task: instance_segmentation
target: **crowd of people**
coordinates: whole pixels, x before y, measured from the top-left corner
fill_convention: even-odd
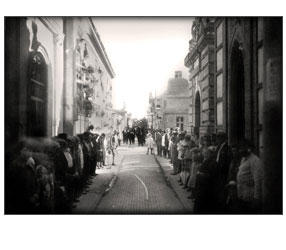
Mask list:
[[[158,156],[168,158],[173,167],[172,175],[178,176],[178,184],[187,191],[188,199],[192,199],[194,203],[194,214],[232,214],[243,213],[252,214],[261,212],[262,190],[262,161],[254,152],[254,147],[251,141],[244,139],[237,145],[228,145],[227,135],[222,132],[215,134],[202,136],[186,134],[178,128],[172,129],[147,131],[138,127],[134,128],[127,128],[122,132],[123,144],[134,144],[136,136],[139,146],[147,145],[147,154],[154,154],[155,145]],[[116,130],[111,134],[95,133],[92,124],[86,132],[73,136],[62,133],[52,138],[25,138],[18,143],[10,160],[6,173],[6,213],[29,214],[64,214],[71,213],[80,195],[87,193],[98,168],[109,168],[113,165],[117,147],[120,145],[121,136]]]
[[[123,131],[122,132],[123,139],[123,143],[131,145],[131,144],[135,144],[135,140],[137,137],[138,146],[144,146],[146,142],[145,140],[146,136],[146,129],[142,128],[138,126],[136,127],[125,127]]]
[[[158,156],[168,158],[173,167],[173,171],[170,175],[177,175],[179,185],[188,192],[188,199],[192,199],[194,203],[194,213],[199,214],[256,214],[261,213],[262,193],[262,161],[254,152],[254,146],[252,142],[246,139],[242,139],[237,145],[228,145],[227,140],[227,135],[221,131],[216,134],[202,136],[200,139],[198,135],[190,135],[185,132],[181,132],[179,128],[171,129],[151,131],[147,134],[147,155],[151,150],[151,155],[156,144]]]
[[[10,157],[10,161],[6,173],[6,212],[15,214],[64,214],[71,213],[72,209],[76,207],[76,203],[80,195],[87,193],[94,177],[96,174],[96,169],[103,168],[109,168],[113,165],[116,152],[119,142],[118,137],[119,133],[116,131],[109,135],[93,133],[94,128],[91,124],[86,132],[73,136],[62,133],[52,138],[25,138],[18,143],[14,151],[14,155]]]

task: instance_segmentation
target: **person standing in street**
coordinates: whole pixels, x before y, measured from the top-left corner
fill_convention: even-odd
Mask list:
[[[106,166],[105,160],[106,158],[106,140],[105,135],[106,134],[102,133],[99,139],[100,149],[100,159],[103,166]]]
[[[238,145],[232,145],[231,147],[233,158],[231,163],[230,166],[228,175],[227,186],[228,195],[226,203],[227,207],[227,213],[234,214],[238,213],[239,207],[237,193],[237,188],[236,183],[237,175],[241,160],[241,157],[239,153],[239,149]]]
[[[118,142],[118,146],[120,146],[122,141],[122,133],[118,132],[117,131]]]
[[[178,134],[177,130],[174,130],[172,137],[171,152],[172,157],[171,160],[173,165],[173,169],[172,173],[169,174],[173,175],[176,175],[178,172],[178,155],[177,144],[179,140],[178,139]]]
[[[216,161],[217,165],[217,175],[215,189],[216,187],[216,193],[217,213],[222,213],[222,214],[226,213],[227,187],[226,189],[228,175],[230,164],[232,160],[232,153],[227,143],[227,137],[226,133],[222,132],[218,132],[216,137],[217,145],[215,152]]]
[[[169,142],[170,138],[169,129],[166,129],[165,132],[164,143],[165,141],[165,149],[164,156],[165,158],[169,158]]]
[[[261,159],[256,155],[252,152],[254,147],[252,141],[246,140],[241,141],[239,145],[239,153],[242,158],[238,171],[237,176],[237,191],[239,203],[240,210],[239,212],[243,214],[257,214],[261,213],[262,195],[263,168]]]
[[[162,131],[161,136],[162,136],[161,145],[161,156],[164,156],[165,158],[166,154],[166,150],[165,139],[165,135],[166,137],[165,131]]]
[[[151,152],[151,154],[153,154],[154,142],[153,138],[150,132],[149,134],[148,132],[147,137],[147,141],[146,139],[147,147],[147,154],[146,152],[147,156],[149,153],[149,149]]]
[[[214,200],[215,196],[214,191],[215,193],[215,187],[216,173],[217,165],[214,152],[209,148],[206,147],[202,149],[203,156],[204,158],[202,164],[200,165],[196,174],[197,175],[196,179],[195,188],[195,193],[194,214],[212,214],[216,213],[216,204]]]
[[[118,146],[117,133],[117,132],[115,129],[114,132],[110,139],[110,148],[112,155],[112,166],[116,166],[114,162],[115,158],[116,150]]]
[[[127,132],[127,128],[124,128],[123,132],[122,130],[123,142],[124,144],[128,144],[128,137]]]
[[[113,158],[112,153],[110,149],[109,148],[106,152],[106,159],[107,169],[111,169],[112,161]]]
[[[177,145],[177,150],[178,154],[177,161],[177,169],[176,174],[180,174],[180,175],[184,173],[185,174],[183,170],[183,161],[184,147],[186,144],[185,139],[185,135],[186,134],[183,133],[179,134],[179,139]],[[186,183],[183,183],[186,189]],[[182,178],[183,181],[186,178]]]
[[[162,131],[158,130],[157,131],[155,134],[155,140],[157,147],[157,155],[159,156],[163,156],[161,155],[162,153],[162,137],[161,132]]]

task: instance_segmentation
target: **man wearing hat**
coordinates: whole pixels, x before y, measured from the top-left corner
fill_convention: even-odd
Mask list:
[[[90,125],[87,130],[87,132],[89,132],[93,133],[94,129],[94,126],[92,125]]]

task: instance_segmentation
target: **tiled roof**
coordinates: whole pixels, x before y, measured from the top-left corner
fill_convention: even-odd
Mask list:
[[[182,78],[171,78],[170,80],[169,78],[167,89],[165,93],[165,94],[170,95],[176,95],[187,94],[188,92],[188,81],[186,79]]]

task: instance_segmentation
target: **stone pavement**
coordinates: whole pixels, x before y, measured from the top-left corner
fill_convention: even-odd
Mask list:
[[[91,214],[100,201],[105,192],[109,189],[114,182],[119,168],[124,156],[124,152],[128,150],[128,145],[123,145],[117,148],[118,153],[115,158],[115,162],[116,166],[112,166],[112,168],[108,169],[105,167],[100,169],[96,169],[97,175],[92,179],[92,183],[89,187],[87,194],[82,194],[79,198],[79,202],[75,203],[77,207],[72,210],[72,214]]]
[[[94,212],[97,214],[182,214],[187,213],[187,211],[178,197],[167,181],[159,165],[157,164],[153,155],[146,155],[146,147],[131,146],[125,155],[123,162],[119,171],[117,180],[113,187],[101,200]]]
[[[178,176],[170,175],[172,167],[168,159],[151,155],[146,155],[146,147],[137,147],[137,145],[127,146],[129,145],[123,145],[118,148],[118,153],[115,159],[116,166],[113,166],[112,169],[97,169],[97,176],[94,177],[90,186],[88,193],[83,195],[79,198],[80,202],[76,203],[77,207],[71,212],[74,214],[191,214],[193,210],[193,203],[187,197],[190,193],[186,192],[177,182]]]
[[[193,213],[194,203],[189,199],[186,198],[190,195],[190,192],[187,192],[186,189],[182,189],[182,188],[177,181],[179,180],[179,175],[170,175],[173,169],[172,164],[171,164],[169,159],[155,155],[156,160],[162,169],[167,180],[170,184],[183,204],[187,211],[187,213]]]

